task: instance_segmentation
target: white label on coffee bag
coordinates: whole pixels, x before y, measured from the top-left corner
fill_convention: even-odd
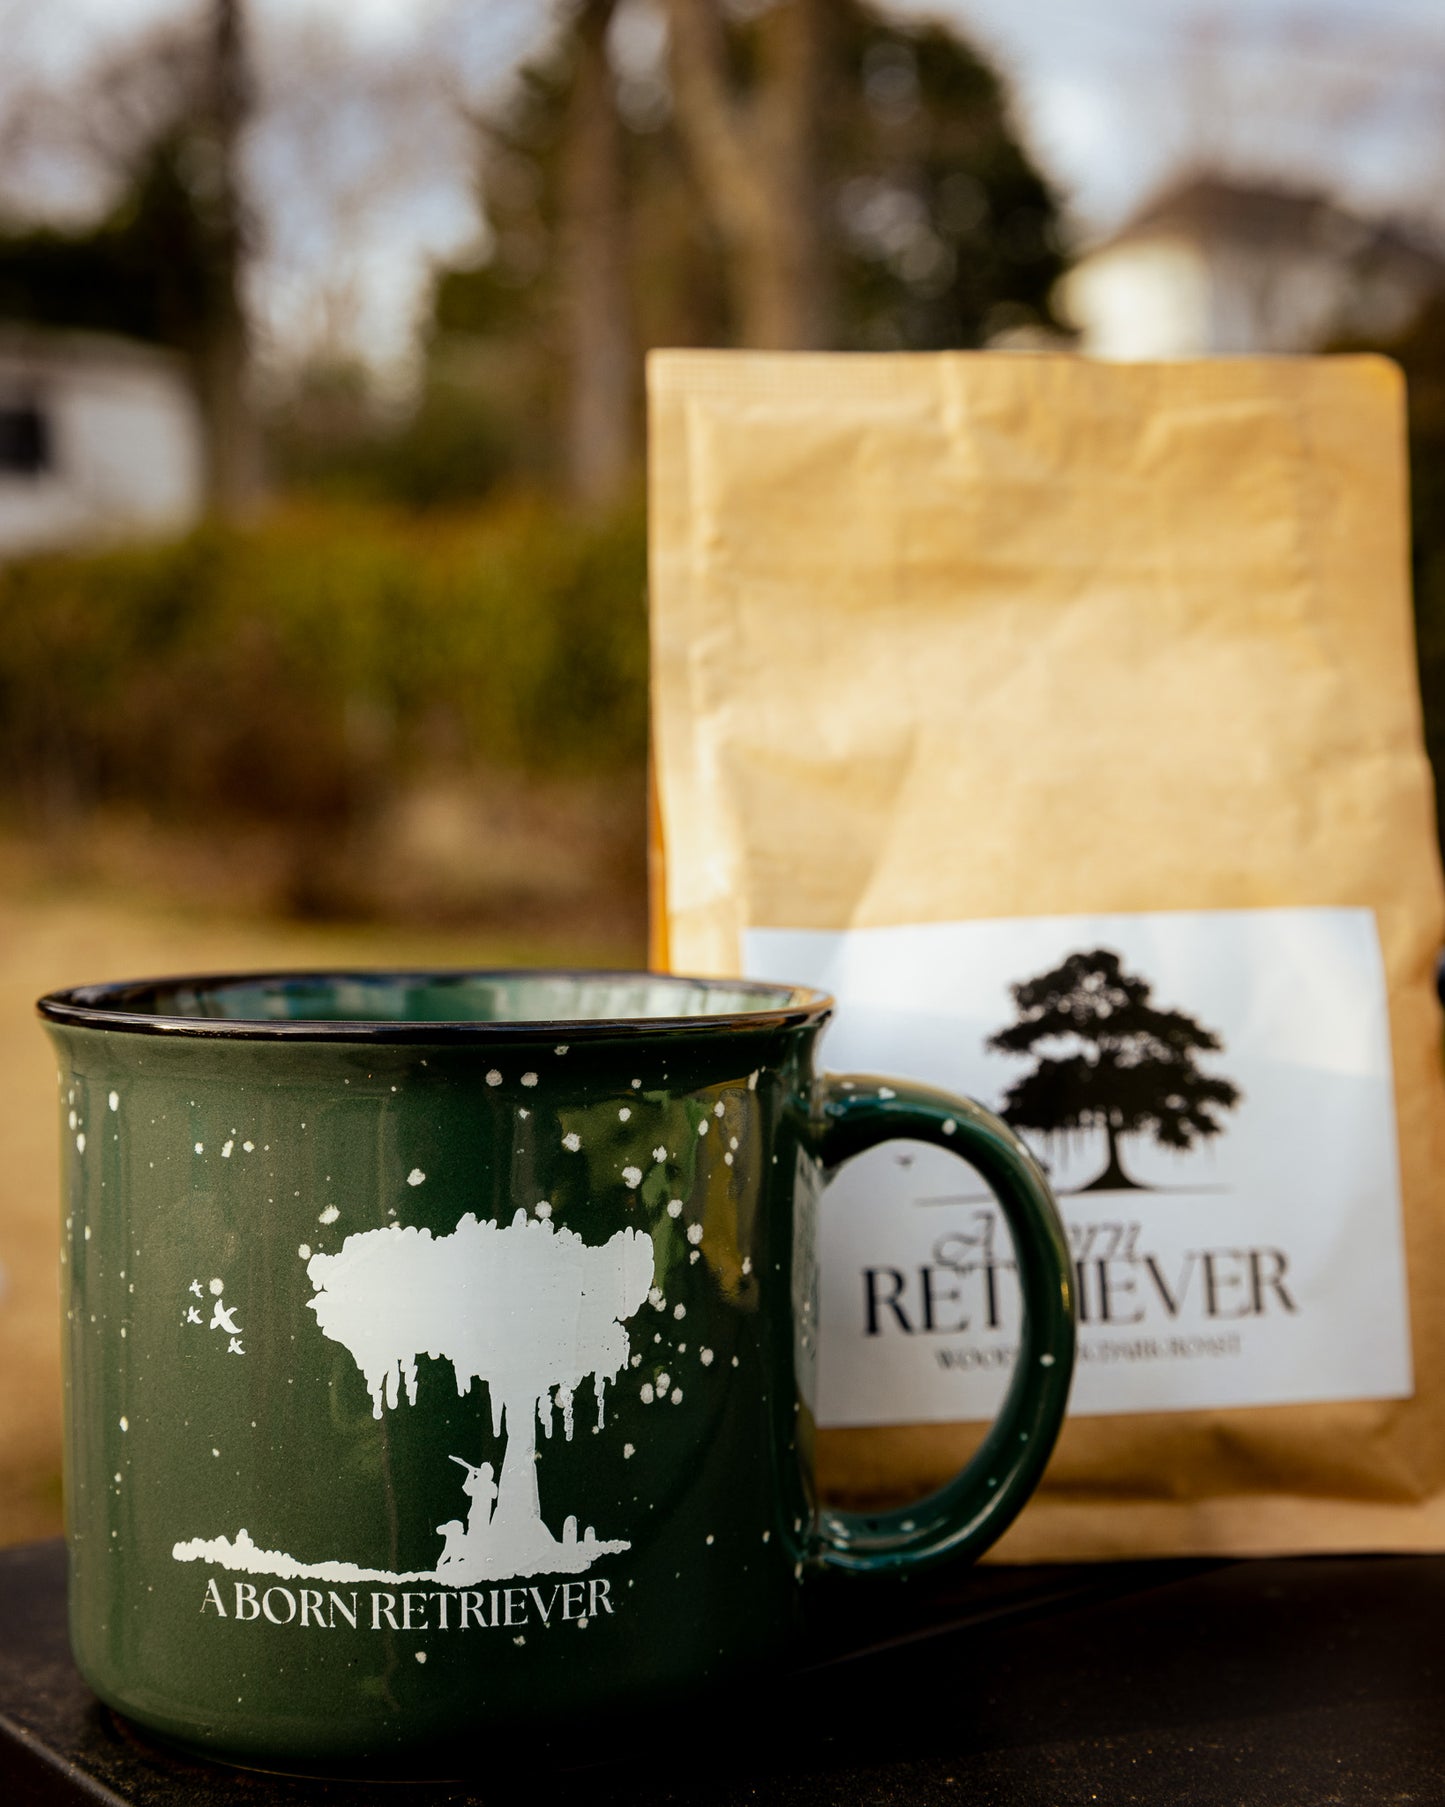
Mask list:
[[[1081,1337],[1071,1412],[1105,1414],[1409,1396],[1412,1381],[1386,988],[1372,912],[1319,908],[1014,919],[826,932],[763,929],[745,934],[747,974],[830,989],[840,1005],[821,1052],[828,1069],[900,1075],[971,1096],[1009,1119],[1043,1162],[1059,1199],[1075,1259]],[[819,1423],[832,1426],[980,1419],[996,1412],[1013,1366],[1019,1311],[1009,1238],[998,1207],[972,1170],[938,1147],[896,1141],[851,1161],[830,1184],[818,1220],[820,1295]]]

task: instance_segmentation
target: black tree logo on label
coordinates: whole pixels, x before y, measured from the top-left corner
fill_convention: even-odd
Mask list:
[[[1005,1094],[1000,1114],[1016,1129],[1053,1133],[1102,1129],[1107,1139],[1107,1161],[1103,1171],[1080,1192],[1144,1189],[1123,1167],[1120,1144],[1127,1136],[1145,1134],[1166,1148],[1185,1152],[1222,1132],[1221,1112],[1235,1108],[1243,1095],[1232,1082],[1200,1071],[1195,1056],[1222,1051],[1220,1038],[1183,1012],[1155,1007],[1149,982],[1124,971],[1117,953],[1098,949],[1071,954],[1058,968],[1011,987],[1018,1020],[991,1037],[986,1046],[1004,1054],[1026,1055],[1053,1043],[1058,1052],[1040,1052],[1033,1068],[1016,1080]]]

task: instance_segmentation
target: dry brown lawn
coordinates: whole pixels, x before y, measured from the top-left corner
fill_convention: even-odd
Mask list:
[[[0,1236],[0,1544],[56,1534],[61,1527],[58,1265],[58,1128],[53,1060],[32,1006],[40,993],[66,985],[178,972],[229,971],[270,966],[378,965],[627,964],[641,961],[642,948],[616,938],[591,946],[586,935],[559,935],[549,941],[496,933],[412,933],[400,928],[337,928],[220,917],[86,884],[61,886],[28,869],[22,850],[0,844]]]

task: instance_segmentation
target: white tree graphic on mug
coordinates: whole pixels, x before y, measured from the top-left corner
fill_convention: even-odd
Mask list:
[[[627,1366],[631,1347],[625,1321],[646,1301],[654,1276],[652,1240],[642,1231],[623,1229],[599,1246],[520,1210],[506,1228],[467,1213],[448,1236],[435,1237],[426,1228],[391,1226],[351,1235],[336,1253],[312,1255],[306,1270],[316,1294],[308,1303],[323,1334],[347,1348],[365,1379],[377,1419],[405,1399],[417,1404],[421,1356],[450,1363],[459,1396],[480,1380],[489,1388],[494,1435],[507,1434],[501,1474],[494,1487],[490,1466],[453,1457],[467,1472],[468,1517],[437,1527],[444,1546],[435,1570],[401,1576],[341,1562],[305,1563],[283,1552],[260,1550],[247,1534],[176,1544],[178,1560],[208,1560],[254,1572],[333,1579],[430,1579],[461,1587],[482,1579],[581,1571],[601,1554],[628,1548],[626,1541],[599,1541],[590,1525],[579,1539],[573,1517],[556,1538],[541,1516],[535,1455],[538,1418],[550,1432],[555,1408],[570,1440],[576,1391],[592,1379],[600,1427],[605,1413],[605,1386]]]

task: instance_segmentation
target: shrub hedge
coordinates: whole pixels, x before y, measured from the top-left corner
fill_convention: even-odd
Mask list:
[[[480,765],[546,774],[638,768],[646,753],[645,539],[641,508],[581,520],[540,502],[511,500],[479,514],[412,516],[378,510],[288,509],[247,530],[206,529],[177,542],[24,560],[0,567],[0,781],[10,807],[50,814],[120,801],[178,818],[266,817],[279,823],[346,819],[419,770]]]

